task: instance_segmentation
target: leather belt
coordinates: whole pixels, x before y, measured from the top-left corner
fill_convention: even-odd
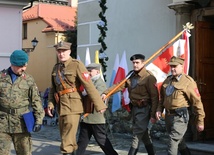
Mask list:
[[[76,92],[78,90],[75,88],[68,88],[70,89],[66,89],[59,91],[58,92],[59,96],[61,96],[61,95],[73,92]]]
[[[166,109],[166,114],[170,115],[171,113],[171,115],[176,114],[177,114],[175,110],[175,109],[170,110]]]
[[[20,114],[28,110],[28,106],[20,108],[6,108],[2,106],[0,106],[0,111],[13,115],[16,114]]]

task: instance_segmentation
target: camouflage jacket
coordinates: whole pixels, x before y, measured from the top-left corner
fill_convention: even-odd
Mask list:
[[[27,132],[26,126],[22,116],[22,114],[27,113],[31,109],[33,110],[36,121],[35,123],[38,124],[42,124],[42,123],[44,116],[44,111],[37,87],[32,76],[26,73],[23,73],[22,76],[17,77],[13,84],[9,74],[8,69],[0,72],[0,132],[13,133],[20,133]]]

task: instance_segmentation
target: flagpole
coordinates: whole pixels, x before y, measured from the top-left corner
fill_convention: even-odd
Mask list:
[[[167,43],[163,46],[157,51],[149,58],[143,63],[146,64],[149,62],[155,57],[163,50],[169,46],[171,44],[178,38],[182,35],[184,31],[189,31],[189,30],[194,28],[194,27],[191,23],[187,22],[189,23],[186,23],[186,25],[183,25],[183,30],[180,32],[173,38]]]
[[[104,99],[102,100],[105,100],[113,94],[121,85],[125,83],[128,79],[134,72],[135,71],[131,71],[126,77],[126,78],[121,81],[118,85],[107,94],[106,95]],[[89,114],[90,113],[85,113],[85,114],[81,116],[81,120],[88,116]]]
[[[143,63],[146,64],[159,54],[159,53],[172,43],[179,37],[183,34],[184,31],[189,31],[195,27],[190,23],[188,23],[190,22],[186,23],[186,25],[183,25],[183,30],[180,32],[167,43],[163,46],[157,51],[148,59]],[[129,77],[133,74],[134,71],[133,71],[128,75],[127,76],[127,77],[121,81],[118,85],[107,94],[106,95],[104,99],[105,100],[113,94],[114,94],[117,89],[127,81]],[[88,116],[89,114],[90,113],[86,113],[80,118],[82,119]]]

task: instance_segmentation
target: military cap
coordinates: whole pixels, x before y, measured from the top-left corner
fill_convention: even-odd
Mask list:
[[[93,70],[91,69],[100,70],[101,67],[100,64],[96,63],[93,63],[89,64],[87,67],[86,65],[87,70]]]
[[[144,60],[145,58],[145,56],[141,54],[136,54],[130,57],[131,62],[132,61],[137,59],[141,59]]]
[[[56,50],[64,49],[62,50],[70,50],[70,48],[72,44],[68,42],[61,41],[57,44],[53,46],[57,49]]]
[[[10,63],[15,66],[23,66],[27,65],[28,61],[29,60],[28,55],[25,51],[21,50],[16,50],[11,54],[10,59]]]
[[[169,60],[171,61],[167,64],[171,65],[175,65],[176,66],[180,64],[183,65],[184,61],[184,59],[179,57],[174,56]]]

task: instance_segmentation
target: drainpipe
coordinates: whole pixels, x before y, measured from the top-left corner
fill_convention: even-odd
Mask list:
[[[30,6],[23,8],[23,11],[32,7],[33,6],[33,2],[36,0],[31,0],[30,3],[31,3]]]

